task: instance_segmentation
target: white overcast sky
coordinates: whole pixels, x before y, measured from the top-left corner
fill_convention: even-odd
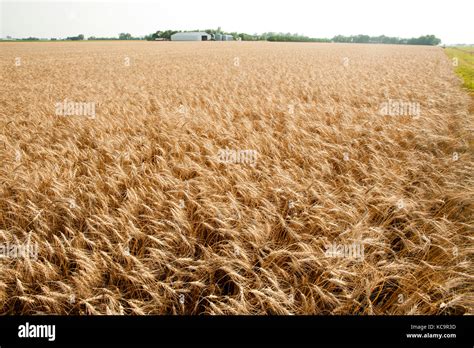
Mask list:
[[[170,29],[190,30],[222,27],[226,31],[248,32],[252,34],[272,31],[297,33],[315,37],[325,37],[330,38],[336,35],[354,35],[361,34],[403,37],[416,37],[428,34],[434,34],[447,44],[462,43],[474,43],[474,28],[473,24],[474,0],[328,0],[324,1],[310,0],[190,0],[92,1],[88,0],[76,1],[10,1],[0,0],[0,37],[64,37],[82,34],[86,36],[116,36],[121,32],[128,32],[135,36],[142,36],[159,30]]]

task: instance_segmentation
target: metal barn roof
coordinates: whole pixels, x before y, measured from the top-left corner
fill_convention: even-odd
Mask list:
[[[171,40],[174,41],[196,41],[211,40],[211,35],[205,32],[182,32],[171,35]]]

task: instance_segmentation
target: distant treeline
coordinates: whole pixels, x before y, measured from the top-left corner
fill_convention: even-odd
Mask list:
[[[237,39],[244,41],[262,41],[285,42],[327,42],[350,43],[394,44],[415,45],[437,45],[441,43],[440,39],[433,35],[427,35],[416,38],[408,38],[388,37],[384,35],[378,36],[359,35],[351,36],[346,36],[338,35],[331,39],[325,38],[314,38],[292,33],[281,33],[269,32],[261,34],[252,34],[233,32],[225,32],[219,29],[195,30],[196,31],[203,31],[211,35],[220,34],[230,35]],[[146,40],[153,41],[158,39],[165,40],[170,40],[173,34],[184,31],[168,30],[160,31],[141,37],[134,37],[129,33],[121,33],[116,37],[99,37],[91,36],[87,40]],[[84,35],[80,35],[61,39],[52,38],[49,40],[64,40],[77,41],[84,40]],[[21,39],[16,39],[16,41],[31,41],[46,40],[33,37]]]
[[[6,40],[23,41],[78,41],[85,40],[85,36],[82,34],[78,34],[80,35],[64,38],[65,39],[51,38],[50,39],[44,38],[40,38],[32,37],[17,39],[13,39],[7,36]],[[99,37],[91,36],[86,39],[91,41],[98,40],[145,40],[145,37],[132,37],[132,35],[128,33],[121,33],[116,37]],[[1,41],[6,39],[0,39]]]
[[[388,37],[384,35],[373,37],[366,35],[346,36],[338,35],[331,39],[325,38],[314,38],[292,33],[281,33],[269,32],[261,34],[257,34],[251,35],[246,33],[230,32],[225,32],[218,28],[219,29],[195,30],[196,31],[203,31],[211,35],[220,34],[232,35],[235,39],[239,38],[243,41],[263,41],[286,42],[330,42],[353,43],[369,43],[392,44],[425,45],[437,45],[441,43],[441,40],[433,35],[428,35],[417,38],[412,38],[408,39],[395,37]],[[164,39],[169,40],[173,34],[183,31],[166,30],[164,31],[158,31],[152,34],[145,36],[146,40]]]
[[[231,35],[235,39],[239,39],[243,41],[273,41],[296,42],[331,42],[331,39],[326,39],[312,38],[296,34],[286,33],[277,33],[271,32],[260,34],[252,34],[233,32],[225,32],[218,28],[219,29],[193,30],[194,31],[200,31],[205,32],[211,35],[222,34],[227,35]],[[158,31],[152,34],[145,36],[145,40],[154,40],[159,39],[170,40],[172,35],[184,31],[167,30],[163,31]]]
[[[134,37],[129,33],[120,33],[118,37],[98,37],[92,36],[87,39],[89,40],[144,40],[144,38],[142,37]]]
[[[268,41],[281,42],[331,42],[331,40],[330,39],[322,38],[313,38],[305,36],[294,34],[289,35],[287,34],[271,34],[266,37],[267,42]]]
[[[332,40],[333,42],[354,43],[369,43],[392,44],[396,44],[419,45],[437,45],[441,43],[441,40],[433,35],[428,35],[417,38],[413,38],[407,39],[395,37],[388,37],[383,35],[375,37],[373,37],[366,35],[349,36],[345,36],[337,35]]]

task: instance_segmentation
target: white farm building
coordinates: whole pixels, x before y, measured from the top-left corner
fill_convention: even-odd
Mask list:
[[[214,39],[216,41],[233,41],[234,39],[232,35],[221,34],[217,33],[219,34],[215,34]]]
[[[232,35],[222,35],[222,41],[233,41],[234,39]]]
[[[210,41],[212,37],[208,34],[205,32],[182,32],[171,35],[171,41]]]

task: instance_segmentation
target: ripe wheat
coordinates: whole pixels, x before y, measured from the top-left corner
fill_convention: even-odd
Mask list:
[[[441,48],[375,45],[253,43],[58,42],[54,43],[2,43],[0,53],[0,243],[0,314],[473,314],[473,172],[472,105]],[[38,245],[38,256],[12,255],[10,245]],[[418,113],[393,112],[393,104],[416,103]],[[237,160],[237,156],[218,156],[231,152],[255,154],[254,160]],[[78,105],[93,106],[94,115],[77,113]],[[380,113],[382,106],[390,105],[390,112]]]

